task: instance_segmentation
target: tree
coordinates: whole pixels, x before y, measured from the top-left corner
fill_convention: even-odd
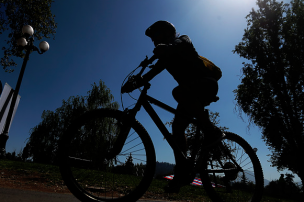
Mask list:
[[[142,176],[145,165],[141,164],[136,164],[136,166],[133,162],[133,158],[131,154],[130,152],[130,154],[126,159],[125,163],[120,162],[121,164],[116,166],[111,169],[113,169],[112,171],[119,174],[124,174],[131,175]]]
[[[65,130],[70,124],[73,119],[79,116],[85,112],[93,109],[102,108],[107,108],[118,109],[118,103],[113,101],[113,97],[110,92],[110,91],[100,79],[98,86],[95,82],[92,86],[92,90],[88,91],[88,96],[71,96],[67,101],[63,100],[62,106],[58,108],[54,111],[47,110],[43,111],[42,116],[42,121],[38,125],[31,129],[29,139],[26,145],[29,159],[30,157],[34,162],[45,163],[55,163],[57,154],[58,146],[58,142],[60,138]],[[81,142],[87,142],[79,140],[77,146],[87,147],[91,145],[81,145]],[[95,138],[94,141],[98,141],[96,137],[89,137],[91,138]]]
[[[127,174],[132,175],[134,172],[134,167],[133,158],[131,154],[130,152],[130,154],[127,158],[124,166],[125,172]]]
[[[25,53],[21,51],[17,48],[16,41],[22,35],[21,30],[24,25],[30,25],[35,29],[34,37],[40,40],[43,38],[50,38],[50,35],[54,36],[56,32],[57,25],[54,20],[55,16],[51,12],[51,8],[52,0],[0,0],[0,34],[8,34],[8,39],[5,40],[6,45],[1,49],[4,51],[4,55],[1,59],[1,64],[6,72],[10,72],[14,71],[13,67],[17,65],[12,58],[11,56],[24,57]]]
[[[11,152],[13,153],[8,152],[6,153],[5,158],[9,160],[18,161],[22,161],[22,148],[17,154],[16,151]]]
[[[300,193],[301,190],[298,185],[295,184],[293,180],[294,176],[291,174],[285,174],[286,177],[284,179],[284,174],[281,174],[281,176],[279,180],[275,180],[270,182],[265,188],[265,190],[266,194],[271,195],[276,197],[292,199],[297,199],[300,201],[301,198]]]
[[[304,5],[303,0],[292,0],[290,4],[279,3],[274,0],[257,0],[258,10],[253,9],[246,18],[248,27],[246,28],[241,42],[236,46],[233,52],[238,54],[250,62],[243,64],[242,70],[243,74],[241,83],[234,92],[239,110],[244,112],[249,117],[250,121],[254,123],[262,129],[262,138],[272,152],[270,160],[273,166],[279,170],[288,169],[299,176],[304,183],[304,164],[300,163],[304,156],[304,137],[303,133],[304,109],[304,95],[303,91],[304,85],[304,70],[303,66],[304,62]]]

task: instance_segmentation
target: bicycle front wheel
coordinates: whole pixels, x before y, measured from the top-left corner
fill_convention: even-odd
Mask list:
[[[81,201],[97,202],[98,201],[136,201],[143,195],[148,188],[153,178],[155,169],[155,151],[151,139],[143,126],[136,121],[127,121],[124,113],[117,110],[103,109],[99,109],[86,113],[74,121],[63,136],[60,145],[60,172],[65,183],[71,192]],[[112,150],[115,143],[120,137],[121,129],[127,125],[128,130],[127,139],[118,155],[108,155]]]
[[[241,137],[233,133],[227,132],[225,137],[220,144],[204,154],[204,158],[203,162],[205,162],[204,168],[201,174],[202,180],[204,187],[212,201],[221,202],[236,202],[240,201],[245,202],[258,202],[261,200],[264,186],[264,181],[262,168],[259,160],[256,154],[256,149],[252,149],[250,145]]]

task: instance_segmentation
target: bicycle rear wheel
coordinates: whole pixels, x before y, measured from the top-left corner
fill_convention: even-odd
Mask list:
[[[127,122],[123,112],[117,110],[103,109],[99,109],[86,113],[74,121],[63,136],[60,143],[60,172],[65,183],[71,192],[81,201],[97,202],[98,201],[136,201],[143,195],[148,188],[153,178],[155,169],[155,151],[151,140],[148,134],[141,124],[136,121]],[[127,125],[131,127],[122,150],[118,155],[109,157],[109,152],[119,137],[118,136],[121,132],[122,127]]]
[[[204,153],[203,163],[205,163],[203,171],[201,174],[202,180],[204,187],[212,201],[219,202],[236,202],[240,201],[249,202],[258,202],[261,200],[264,186],[264,181],[262,167],[256,154],[256,150],[252,149],[250,145],[241,137],[227,131],[226,136],[218,146],[216,146],[209,151]]]

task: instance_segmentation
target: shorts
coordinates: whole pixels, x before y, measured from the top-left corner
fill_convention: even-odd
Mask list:
[[[211,102],[216,96],[218,92],[218,83],[215,79],[209,78],[205,77],[207,78],[203,78],[199,81],[195,81],[187,82],[181,84],[173,89],[172,94],[175,100],[179,103],[187,103],[191,102],[192,99],[198,99],[201,103],[205,105],[205,103]]]

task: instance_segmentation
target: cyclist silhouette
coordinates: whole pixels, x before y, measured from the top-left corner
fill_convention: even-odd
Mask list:
[[[212,78],[210,71],[199,58],[199,56],[192,43],[189,37],[186,35],[179,36],[176,32],[174,25],[166,21],[157,21],[148,28],[145,33],[147,36],[151,38],[155,46],[155,48],[153,52],[158,59],[157,62],[151,70],[141,77],[137,77],[137,85],[132,89],[124,89],[124,91],[128,91],[130,92],[143,85],[165,69],[171,74],[178,83],[177,87],[173,89],[172,93],[174,98],[178,103],[175,116],[172,125],[172,132],[178,145],[186,156],[187,154],[187,143],[185,134],[185,130],[190,123],[179,114],[187,114],[196,117],[199,121],[204,131],[208,131],[208,134],[213,133],[207,142],[216,142],[219,138],[220,140],[222,132],[217,128],[213,124],[210,120],[209,116],[204,109],[206,103],[210,104],[211,100],[216,97],[218,90],[218,84],[216,79]],[[189,179],[187,179],[187,162],[184,162],[175,154],[176,165],[173,179],[164,190],[167,192],[178,192],[181,186],[189,183]]]

